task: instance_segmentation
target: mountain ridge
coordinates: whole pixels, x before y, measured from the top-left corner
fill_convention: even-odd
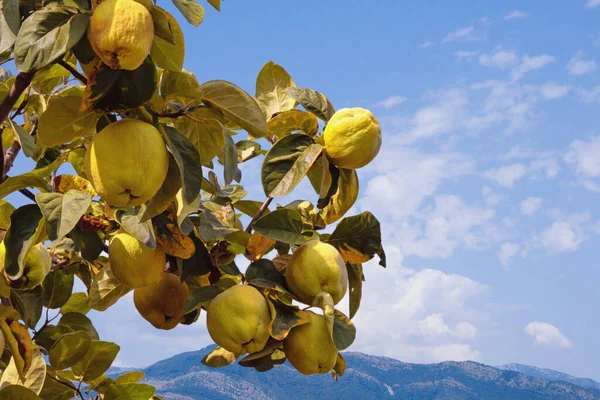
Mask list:
[[[297,399],[378,399],[461,400],[465,399],[540,400],[600,400],[600,390],[593,387],[583,387],[570,382],[535,377],[509,368],[512,364],[498,368],[472,361],[448,361],[432,364],[413,364],[386,357],[374,356],[356,352],[343,352],[347,362],[346,373],[336,383],[329,374],[306,377],[296,371],[287,363],[263,373],[236,364],[217,369],[204,366],[199,361],[215,347],[210,346],[201,350],[182,353],[156,363],[142,370],[145,374],[144,382],[154,385],[158,393],[168,400],[191,400],[200,399],[215,400],[232,399],[247,400],[292,398]],[[565,377],[582,380],[589,384],[598,383],[588,378],[579,378],[547,369],[546,376]],[[531,374],[542,369],[531,366]]]

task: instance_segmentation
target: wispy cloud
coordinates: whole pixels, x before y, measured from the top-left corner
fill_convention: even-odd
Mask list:
[[[479,64],[483,66],[497,68],[502,70],[506,69],[515,65],[520,61],[515,51],[511,50],[505,50],[500,48],[496,51],[492,53],[488,54],[483,54],[479,56]]]
[[[479,53],[478,51],[474,51],[460,50],[455,53],[455,56],[459,59],[469,59],[474,57],[478,55]]]
[[[572,342],[568,339],[565,336],[558,328],[553,325],[546,322],[533,321],[525,327],[525,332],[535,338],[535,343],[539,345],[562,348],[572,348]]]
[[[524,215],[531,216],[537,213],[543,202],[543,199],[539,197],[528,197],[528,198],[521,202],[520,205],[521,213]]]
[[[491,169],[484,172],[484,176],[490,179],[494,180],[500,185],[508,188],[512,188],[515,182],[522,178],[527,172],[527,168],[522,164],[518,163],[507,166],[505,166],[495,169]]]
[[[430,47],[434,45],[434,42],[430,41],[426,41],[419,44],[418,45],[419,48],[426,48]]]
[[[521,250],[521,245],[514,243],[506,242],[501,245],[497,253],[497,255],[502,264],[506,267],[511,263],[513,259]]]
[[[554,62],[556,59],[552,56],[545,54],[535,56],[530,56],[526,55],[522,57],[521,63],[518,67],[513,70],[513,79],[517,80],[527,73],[533,71],[540,69],[549,64]]]
[[[448,33],[442,41],[442,43],[457,41],[470,41],[475,39],[474,34],[474,26],[467,26],[469,27],[462,28],[452,32]]]
[[[528,13],[518,10],[514,10],[504,16],[504,19],[508,21],[511,20],[518,19],[522,19],[527,17],[528,15]]]
[[[600,0],[588,0],[586,4],[586,7],[589,8],[596,8],[596,7],[600,6]]]
[[[567,64],[567,69],[569,74],[575,76],[579,76],[587,74],[597,69],[598,67],[597,63],[593,60],[585,59],[583,51],[578,51],[575,56],[570,59]]]
[[[400,96],[391,96],[378,102],[373,105],[375,107],[381,107],[387,109],[389,109],[397,105],[404,103],[407,99],[406,97]]]

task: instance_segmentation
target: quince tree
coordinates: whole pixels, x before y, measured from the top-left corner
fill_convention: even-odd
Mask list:
[[[298,86],[284,68],[269,60],[258,74],[254,96],[227,80],[201,81],[184,68],[184,36],[176,18],[150,0],[2,0],[0,7],[0,61],[7,69],[0,69],[0,371],[0,399],[156,399],[155,388],[142,382],[143,373],[133,371],[111,379],[106,373],[120,350],[119,344],[101,340],[88,313],[105,312],[131,290],[139,317],[146,319],[148,329],[172,329],[181,324],[193,324],[206,312],[207,331],[219,347],[200,361],[215,368],[234,363],[263,372],[288,361],[302,374],[331,373],[335,379],[344,374],[346,364],[340,352],[351,345],[357,332],[351,320],[360,306],[364,263],[377,256],[385,267],[379,221],[369,212],[346,216],[359,195],[358,169],[373,161],[381,147],[381,127],[370,111],[358,108],[336,110],[323,93]],[[265,197],[252,201],[242,185],[241,165],[257,157],[262,164],[260,178]],[[199,26],[205,16],[203,6],[194,0],[172,0],[187,22]],[[294,190],[302,180],[309,181],[315,192],[310,198],[293,199]],[[17,176],[9,173],[19,154],[36,166]],[[349,300],[349,316],[335,308],[346,295]],[[24,197],[14,206],[4,198],[19,191]],[[247,268],[237,268],[242,258],[249,260]],[[220,0],[207,0],[219,11]],[[76,279],[84,291],[74,291]]]

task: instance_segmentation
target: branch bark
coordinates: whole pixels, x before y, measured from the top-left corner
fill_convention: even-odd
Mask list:
[[[88,81],[87,78],[65,61],[61,59],[61,60],[58,61],[58,64],[69,71],[74,77],[84,84],[87,85]]]
[[[268,197],[265,201],[261,206],[248,225],[246,229],[247,234],[252,232],[252,225],[259,219],[270,204],[274,198]]]

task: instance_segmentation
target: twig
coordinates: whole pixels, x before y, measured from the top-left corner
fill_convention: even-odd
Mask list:
[[[248,225],[246,229],[247,234],[252,232],[252,225],[261,217],[264,212],[268,207],[273,199],[272,197],[268,197],[265,201],[261,206]]]
[[[186,106],[181,108],[176,111],[170,112],[165,112],[157,113],[152,110],[149,108],[147,108],[148,111],[155,116],[162,118],[175,118],[183,116],[196,110],[199,108],[204,107],[204,105],[200,104],[192,106]]]
[[[2,65],[11,61],[15,58],[12,57],[8,59],[1,62],[0,61],[0,65]]]
[[[61,59],[61,60],[58,61],[58,64],[69,71],[74,77],[84,84],[87,85],[88,81],[87,78],[74,68],[68,63]]]
[[[76,391],[82,400],[86,399],[85,398],[79,389],[74,387],[73,385],[65,382],[55,377],[48,373],[46,373],[47,376],[53,379],[59,383],[63,385],[68,387],[68,388]]]

